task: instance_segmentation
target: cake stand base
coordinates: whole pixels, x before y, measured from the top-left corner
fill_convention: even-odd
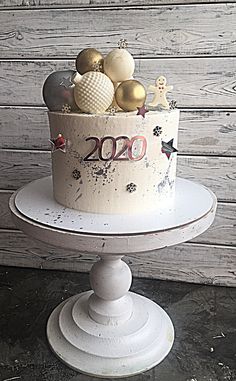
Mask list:
[[[141,253],[166,247],[193,239],[207,229],[213,221],[216,209],[216,198],[207,188],[183,179],[177,179],[175,203],[173,208],[159,210],[152,213],[132,216],[122,215],[104,215],[84,213],[69,209],[57,204],[53,197],[51,178],[45,178],[30,183],[14,194],[10,200],[10,206],[14,220],[19,228],[31,237],[56,246],[94,254],[101,258],[92,267],[90,274],[90,282],[92,290],[75,296],[62,303],[52,312],[47,325],[47,336],[53,352],[66,364],[74,369],[93,376],[110,378],[131,376],[146,371],[161,362],[171,349],[174,338],[174,330],[170,318],[158,305],[142,296],[129,292],[132,280],[132,275],[129,267],[122,259],[124,255]]]
[[[169,352],[172,346],[174,339],[174,331],[172,323],[169,317],[163,309],[155,303],[145,297],[129,292],[126,295],[132,305],[132,314],[128,319],[117,324],[99,324],[90,317],[89,312],[89,301],[94,293],[91,290],[72,297],[60,304],[52,313],[49,319],[47,327],[47,336],[52,349],[59,358],[70,367],[83,373],[100,377],[126,377],[146,371],[161,362]]]

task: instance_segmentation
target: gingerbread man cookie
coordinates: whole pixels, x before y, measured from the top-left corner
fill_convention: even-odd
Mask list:
[[[166,78],[163,76],[159,76],[156,80],[156,84],[155,86],[151,85],[148,88],[148,92],[150,93],[154,93],[154,97],[152,101],[148,105],[152,107],[157,107],[155,106],[160,105],[165,109],[169,109],[169,104],[166,98],[166,94],[167,92],[172,90],[173,88],[173,86],[167,86],[166,83]]]

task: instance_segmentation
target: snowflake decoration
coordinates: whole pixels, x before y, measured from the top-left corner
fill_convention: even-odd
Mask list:
[[[115,107],[110,107],[109,110],[110,115],[113,116],[114,116],[117,111],[117,108]]]
[[[122,38],[122,39],[119,40],[118,45],[120,49],[124,49],[127,48],[128,42],[127,44],[127,40]]]
[[[93,66],[93,70],[97,72],[101,72],[103,67],[101,62],[96,62]]]
[[[126,189],[127,191],[131,193],[135,191],[136,191],[137,187],[137,185],[131,182],[132,183],[127,184]]]
[[[177,102],[175,100],[171,100],[169,104],[170,111],[171,110],[172,110],[176,108],[177,106]]]
[[[77,180],[79,180],[81,178],[81,174],[79,170],[75,169],[74,169],[72,173],[72,177]]]
[[[71,106],[67,104],[65,104],[62,106],[62,110],[60,110],[64,113],[70,113],[71,111]]]
[[[162,127],[158,126],[156,126],[153,130],[153,135],[158,137],[159,136],[161,135],[162,131]]]

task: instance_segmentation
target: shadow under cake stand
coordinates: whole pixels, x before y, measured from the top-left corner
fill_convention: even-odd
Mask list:
[[[56,202],[53,197],[51,176],[30,183],[13,194],[10,200],[10,208],[16,225],[29,236],[58,247],[93,253],[100,256],[100,260],[94,264],[90,273],[91,290],[71,297],[57,306],[50,316],[47,326],[47,335],[51,348],[64,363],[76,370],[99,377],[126,377],[146,371],[161,362],[169,352],[174,340],[174,329],[170,318],[160,306],[145,297],[128,291],[131,285],[132,277],[129,267],[121,258],[126,254],[143,253],[145,262],[145,251],[158,249],[187,241],[204,232],[213,222],[217,204],[215,195],[205,187],[177,177],[175,202],[174,207],[162,209],[145,214],[127,215],[101,215],[81,212],[64,207]]]

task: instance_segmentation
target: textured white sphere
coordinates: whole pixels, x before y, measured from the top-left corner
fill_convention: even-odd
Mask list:
[[[133,58],[131,54],[125,49],[120,49],[118,48],[113,50],[105,57],[104,62],[104,73],[114,82],[121,82],[127,80],[131,78],[134,72],[135,67],[135,63]]]
[[[82,75],[81,80],[76,83],[74,90],[74,95],[75,101],[80,110],[86,113],[96,114],[105,112],[111,104],[113,100],[114,94],[114,88],[113,84],[109,78],[104,74],[100,72],[91,71]]]

